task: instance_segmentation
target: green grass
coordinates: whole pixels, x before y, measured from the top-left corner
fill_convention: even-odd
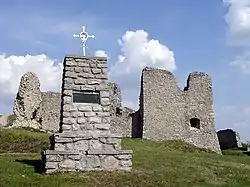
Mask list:
[[[133,149],[133,169],[131,173],[119,172],[97,172],[75,173],[63,173],[51,175],[47,175],[41,174],[40,154],[15,155],[7,154],[0,154],[0,186],[3,187],[13,186],[18,187],[24,186],[63,187],[79,186],[98,187],[148,187],[202,187],[250,187],[250,157],[238,155],[220,155],[196,148],[178,141],[171,141],[157,142],[139,139],[123,139],[123,149]],[[39,146],[46,145],[48,135],[36,132],[28,132],[24,130],[21,132],[7,130],[6,135],[11,139],[12,137],[19,138],[21,143],[27,138],[40,143]],[[31,152],[35,152],[34,148],[32,147]],[[41,150],[42,146],[36,149]]]
[[[0,130],[0,153],[28,153],[26,152],[33,153],[37,153],[41,152],[42,149],[48,149],[49,147],[49,135],[41,132],[38,132],[34,130],[33,131],[19,128],[16,129]]]

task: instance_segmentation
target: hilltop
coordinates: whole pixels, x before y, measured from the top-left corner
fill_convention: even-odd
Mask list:
[[[132,173],[116,172],[65,173],[50,175],[43,175],[42,171],[39,152],[43,149],[48,149],[49,145],[49,135],[44,133],[33,131],[30,129],[10,129],[10,130],[0,130],[0,187],[16,186],[61,186],[65,187],[70,186],[86,186],[90,187],[99,186],[105,187],[126,186],[141,186],[145,187],[150,186],[168,186],[172,187],[179,186],[214,186],[212,187],[221,186],[240,187],[249,186],[250,182],[250,158],[234,151],[234,155],[220,155],[204,149],[199,149],[191,145],[178,141],[166,141],[158,142],[141,139],[135,139],[125,138],[123,141],[123,148],[134,150],[133,159],[133,168]]]

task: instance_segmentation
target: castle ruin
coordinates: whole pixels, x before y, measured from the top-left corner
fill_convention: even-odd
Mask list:
[[[214,124],[214,112],[213,105],[212,84],[211,77],[205,73],[201,72],[194,72],[189,74],[186,86],[183,91],[179,88],[176,80],[172,73],[166,70],[151,68],[147,67],[143,69],[141,79],[140,107],[139,111],[141,119],[137,128],[141,132],[137,132],[141,137],[154,140],[182,140],[202,148],[206,148],[219,153],[221,152]]]
[[[40,87],[40,82],[38,77],[32,72],[26,72],[22,77],[20,83],[19,89],[14,102],[13,112],[16,117],[16,119],[11,127],[28,127],[52,133],[59,132],[59,128],[58,123],[60,122],[61,98],[61,93],[53,92],[50,91],[46,92],[41,92]],[[121,91],[118,85],[114,83],[109,82],[107,86],[109,87],[109,95],[111,103],[110,107],[111,121],[111,132],[118,133],[122,134],[125,137],[131,137],[132,119],[132,115],[134,112],[134,110],[122,106],[122,100]]]
[[[113,133],[118,133],[125,137],[140,137],[155,140],[182,140],[202,148],[206,148],[219,153],[221,152],[214,124],[214,119],[213,98],[211,77],[205,73],[201,72],[193,72],[188,76],[187,85],[182,91],[179,87],[176,80],[172,73],[166,70],[147,67],[142,70],[141,80],[140,105],[139,110],[135,112],[134,110],[122,106],[121,90],[117,84],[113,83],[108,83],[110,104],[110,131]],[[17,116],[17,120],[14,124],[17,126],[23,126],[27,125],[51,132],[59,132],[60,113],[61,93],[49,92],[40,92],[40,84],[38,78],[32,73],[28,72],[22,77],[18,93],[15,101],[14,112]],[[35,122],[32,126],[30,122]]]

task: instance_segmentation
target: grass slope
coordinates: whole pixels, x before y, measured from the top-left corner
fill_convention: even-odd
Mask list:
[[[178,141],[172,141],[156,142],[139,139],[123,139],[123,149],[133,149],[133,170],[131,173],[117,172],[64,173],[52,175],[45,175],[41,174],[40,156],[37,154],[32,154],[22,155],[0,154],[0,186],[3,187],[13,186],[17,187],[26,186],[54,186],[67,187],[72,186],[76,187],[81,186],[96,187],[94,186],[107,187],[162,187],[160,186],[169,187],[206,187],[210,186],[215,187],[250,187],[250,157],[244,156],[219,155],[202,150]],[[15,130],[13,132],[13,137],[10,129],[6,134],[10,138],[3,138],[3,135],[0,136],[1,143],[7,139],[12,142],[11,138],[14,137],[16,145],[19,143],[23,145],[22,141],[27,142],[26,138],[33,141],[38,142],[36,149],[31,145],[31,153],[42,148],[38,146],[47,146],[48,139],[46,134],[23,131],[20,133]],[[14,148],[20,152],[18,145],[4,149],[10,152],[15,152]]]

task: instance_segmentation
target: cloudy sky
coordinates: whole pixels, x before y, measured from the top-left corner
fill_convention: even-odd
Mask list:
[[[54,0],[33,1],[1,0],[0,6],[0,113],[11,113],[13,104],[13,99],[17,91],[20,78],[26,71],[34,71],[40,79],[42,90],[60,91],[61,62],[66,54],[81,54],[80,42],[71,35],[81,32],[81,26],[85,25],[91,34],[95,34],[97,38],[88,40],[88,55],[107,55],[109,59],[108,65],[109,69],[109,79],[121,85],[124,105],[137,109],[140,75],[142,68],[146,66],[164,68],[174,73],[178,80],[181,88],[185,86],[186,78],[191,71],[205,71],[213,77],[214,103],[216,116],[216,129],[232,128],[241,133],[242,138],[250,140],[250,0],[188,0],[149,1],[139,0],[135,1],[129,0],[125,1],[109,0],[108,2],[100,0],[93,1],[87,0],[64,1]]]

